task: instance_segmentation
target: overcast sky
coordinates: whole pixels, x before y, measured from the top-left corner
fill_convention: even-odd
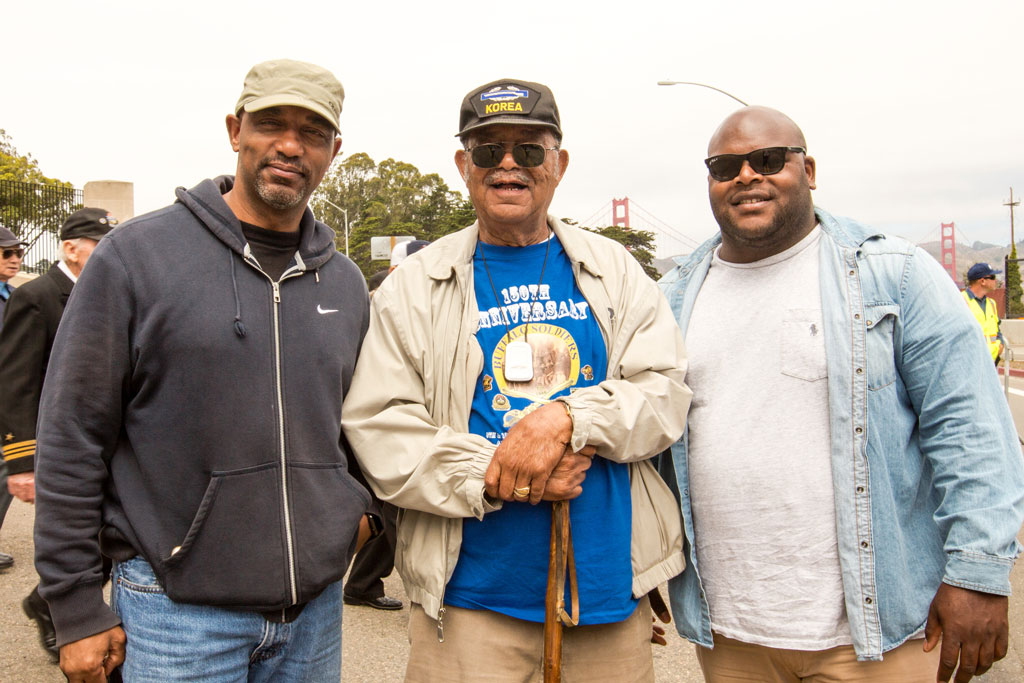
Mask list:
[[[697,81],[717,86],[749,102],[775,107],[789,114],[803,129],[818,167],[816,204],[918,242],[938,239],[940,222],[956,221],[959,241],[1009,244],[1009,188],[1024,195],[1024,88],[1021,51],[1024,10],[1021,0],[961,2],[653,2],[371,2],[70,2],[59,0],[42,3],[7,3],[2,13],[4,64],[0,90],[0,123],[22,153],[32,153],[45,173],[81,186],[90,179],[134,181],[137,214],[169,204],[177,187],[235,169],[223,122],[240,93],[244,73],[257,61],[288,56],[331,68],[345,86],[342,156],[364,151],[377,161],[392,157],[440,174],[453,189],[465,190],[452,162],[460,101],[468,89],[505,76],[546,83],[559,103],[570,165],[552,207],[553,214],[610,223],[610,199],[630,197],[635,227],[652,227],[649,216],[694,242],[718,232],[707,203],[706,144],[714,128],[739,104],[715,91],[689,86],[658,87],[660,79]],[[659,235],[659,256],[689,251],[693,243]]]

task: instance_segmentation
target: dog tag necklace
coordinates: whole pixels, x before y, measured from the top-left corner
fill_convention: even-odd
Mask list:
[[[552,239],[552,233],[549,226],[547,245],[536,292],[530,297],[529,314],[525,319],[525,326],[524,339],[512,341],[505,310],[499,297],[490,274],[483,248],[478,239],[479,250],[487,277],[499,309],[501,318],[506,330],[506,341],[505,356],[503,366],[503,374],[506,382],[529,382],[533,377],[533,351],[528,341],[529,324],[532,319],[533,304],[537,301],[542,283]]]

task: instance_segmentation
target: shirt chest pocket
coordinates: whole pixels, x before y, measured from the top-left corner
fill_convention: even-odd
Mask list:
[[[899,314],[899,306],[892,304],[864,305],[864,323],[866,331],[868,387],[871,390],[880,390],[892,384],[896,378],[895,346],[894,335]]]
[[[827,365],[823,332],[822,315],[820,309],[790,309],[786,313],[782,323],[779,342],[780,350],[780,367],[782,374],[807,381],[817,381],[827,377]]]

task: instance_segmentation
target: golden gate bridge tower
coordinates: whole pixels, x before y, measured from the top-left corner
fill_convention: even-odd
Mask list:
[[[956,265],[955,230],[955,222],[941,223],[941,258],[940,263],[955,283],[959,281],[957,274]]]
[[[629,198],[625,196],[622,200],[612,198],[612,226],[621,226],[626,228],[630,228],[629,209]],[[621,214],[619,209],[622,209]]]

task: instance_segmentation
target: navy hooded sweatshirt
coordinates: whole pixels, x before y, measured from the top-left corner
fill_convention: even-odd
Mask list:
[[[170,599],[181,602],[264,611],[304,604],[344,575],[354,547],[358,522],[372,497],[349,470],[350,456],[340,430],[341,408],[368,323],[368,294],[359,268],[335,250],[334,233],[306,210],[300,225],[300,244],[292,263],[276,283],[259,269],[237,220],[222,198],[234,179],[223,177],[178,191],[176,204],[126,222],[99,243],[71,296],[54,344],[41,402],[36,465],[37,505],[35,539],[41,593],[50,605],[60,645],[103,631],[120,622],[102,600],[100,551],[118,560],[141,554],[151,565]]]

